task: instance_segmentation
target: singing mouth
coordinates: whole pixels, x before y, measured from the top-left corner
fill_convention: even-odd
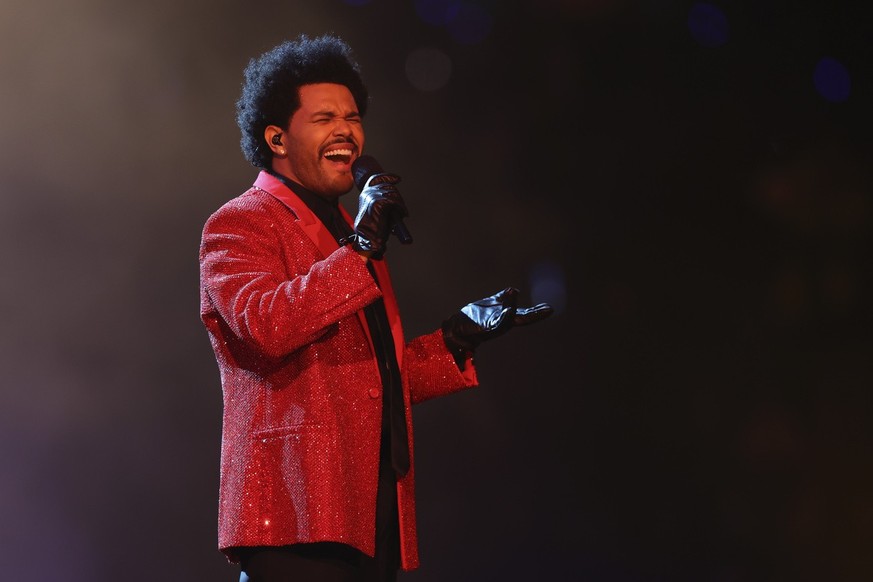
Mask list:
[[[336,148],[325,151],[323,155],[328,160],[344,164],[348,164],[352,161],[355,151],[354,149],[346,147],[336,147]]]

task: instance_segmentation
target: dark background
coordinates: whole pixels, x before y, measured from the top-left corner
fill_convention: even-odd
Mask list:
[[[0,369],[4,378],[0,414],[0,574],[5,579],[46,581],[235,580],[238,573],[215,549],[221,398],[217,368],[198,314],[198,243],[203,222],[222,202],[244,191],[256,176],[239,152],[233,108],[248,59],[297,34],[338,33],[354,47],[373,97],[366,123],[368,151],[402,177],[415,245],[389,248],[389,256],[408,338],[431,330],[461,305],[512,284],[522,289],[525,302],[549,300],[559,309],[553,318],[482,347],[478,359],[481,387],[416,409],[421,569],[401,580],[783,581],[873,580],[873,348],[871,325],[871,9],[842,3],[769,0],[716,3],[726,21],[690,28],[691,2],[611,0],[472,3],[490,17],[478,43],[457,38],[457,28],[422,23],[414,2],[376,0],[357,7],[342,2],[54,1],[5,0],[0,8],[1,159],[0,170]],[[447,84],[421,91],[406,78],[407,55],[425,46],[437,49],[453,63]],[[816,90],[813,71],[823,56],[839,60],[852,77],[849,98],[834,103]]]

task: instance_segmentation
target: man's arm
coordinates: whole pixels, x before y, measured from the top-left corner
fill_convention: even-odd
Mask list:
[[[324,259],[316,255],[304,257],[283,257],[281,236],[295,236],[296,224],[283,222],[284,233],[275,226],[276,217],[267,212],[258,212],[229,205],[223,208],[209,219],[205,227],[200,251],[201,283],[215,310],[237,336],[253,345],[270,357],[282,357],[315,340],[333,324],[353,314],[379,297],[381,293],[357,253],[351,247],[342,247]],[[289,270],[301,273],[288,279]]]
[[[437,397],[449,394],[479,385],[475,368],[470,357],[459,367],[454,357],[445,344],[442,331],[439,330],[433,333],[415,338],[407,344],[404,354],[404,370],[410,390],[412,404],[416,404]]]

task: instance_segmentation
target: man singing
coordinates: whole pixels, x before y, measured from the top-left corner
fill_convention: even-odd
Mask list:
[[[405,342],[384,256],[390,235],[407,211],[394,175],[377,171],[362,188],[354,222],[337,202],[354,185],[352,166],[365,147],[362,120],[369,98],[348,45],[336,37],[300,38],[279,45],[249,63],[237,109],[243,153],[260,172],[252,188],[215,211],[204,227],[200,252],[201,312],[220,370],[224,404],[219,515],[219,547],[231,561],[241,563],[241,581],[394,581],[399,567],[410,571],[418,566],[414,501],[414,473],[411,404],[477,385],[472,353],[481,342],[549,315],[552,309],[546,304],[517,309],[515,288],[465,306],[433,333]]]

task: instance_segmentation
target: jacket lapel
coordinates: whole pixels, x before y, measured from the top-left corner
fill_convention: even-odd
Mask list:
[[[288,207],[296,217],[298,224],[321,252],[325,258],[338,249],[337,243],[328,230],[301,199],[279,180],[265,171],[261,171],[254,185],[272,195]],[[398,307],[385,262],[381,261],[372,261],[379,286],[382,292],[388,319],[391,328],[398,364],[402,368],[402,358],[404,342]],[[364,312],[360,310],[357,314],[374,354],[373,342]],[[350,227],[353,223],[345,208],[340,205],[340,212]]]
[[[298,224],[326,258],[339,247],[332,235],[303,201],[279,180],[265,171],[261,171],[254,185],[259,188],[269,193],[286,205],[294,214],[297,219]]]

